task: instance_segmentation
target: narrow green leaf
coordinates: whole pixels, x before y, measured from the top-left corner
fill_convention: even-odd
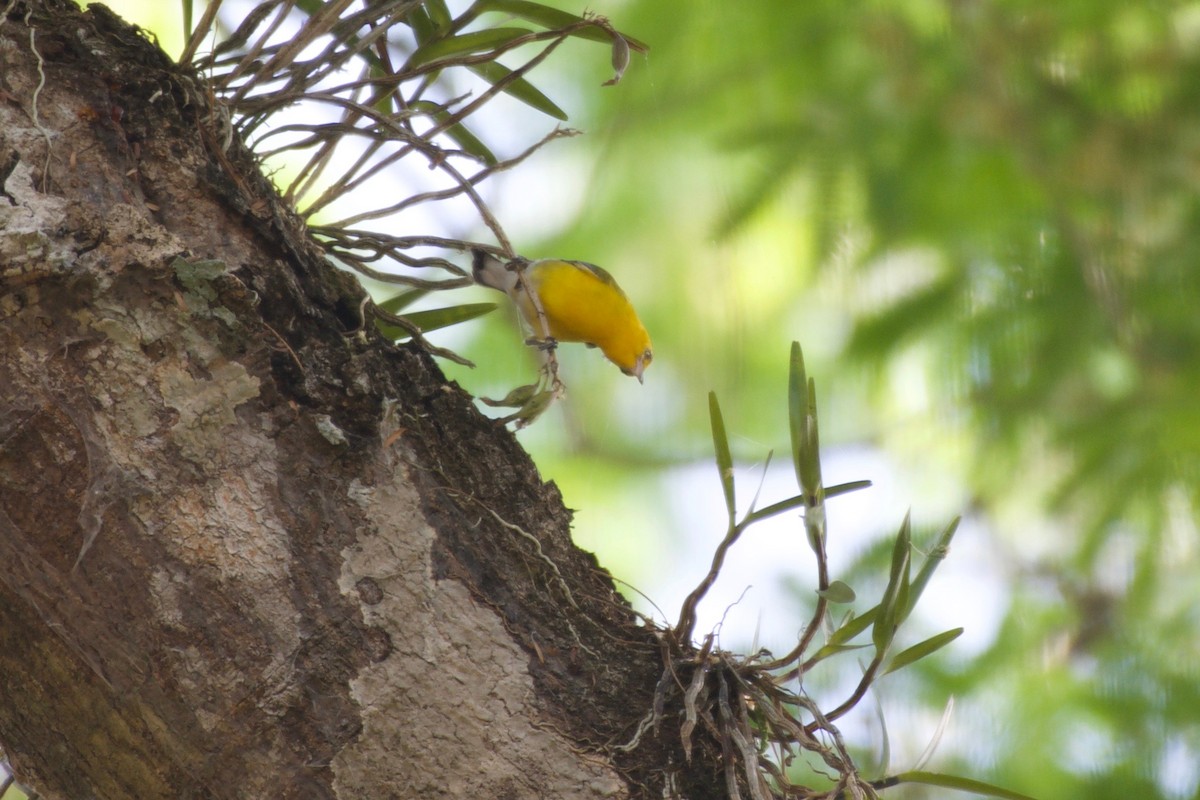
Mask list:
[[[710,390],[709,399],[710,421],[713,439],[715,455],[730,522],[733,526],[736,513],[735,504],[735,491],[732,460],[725,427],[716,394]]]
[[[456,124],[447,129],[446,134],[466,152],[477,157],[486,164],[490,166],[498,163],[498,159],[490,149],[467,128],[461,124]]]
[[[964,629],[960,627],[936,635],[898,653],[891,661],[882,674],[887,674],[903,668],[916,661],[929,655],[948,644],[960,636]]]
[[[878,653],[882,654],[890,645],[896,630],[901,590],[911,553],[911,514],[908,513],[897,536],[893,552],[889,582],[879,605],[879,612],[872,631],[872,638]]]
[[[496,303],[482,302],[407,313],[405,317],[424,332],[435,330],[476,318],[492,311],[498,307]]]
[[[535,421],[552,405],[557,396],[555,392],[550,390],[544,390],[536,394],[519,410],[505,419],[507,421],[515,421],[518,428],[523,428]]]
[[[905,560],[901,574],[899,589],[896,598],[894,626],[897,630],[907,617],[911,607],[909,603],[911,584],[911,576],[912,552],[910,539],[908,556]]]
[[[842,604],[846,604],[854,602],[856,595],[853,589],[843,581],[835,580],[824,590],[817,590],[817,594],[832,603]]]
[[[393,112],[393,102],[395,95],[395,91],[387,91],[379,94],[371,106],[376,112],[382,116],[387,116]]]
[[[908,564],[911,552],[911,511],[907,511],[894,545],[889,578],[889,583],[898,583],[902,576],[904,571]]]
[[[488,165],[494,165],[499,162],[493,152],[467,128],[462,123],[455,123],[446,129],[445,134],[467,153],[475,156]],[[428,101],[420,101],[411,105],[413,108],[427,114],[441,125],[451,116],[444,107]]]
[[[803,495],[798,495],[755,511],[747,516],[748,522],[757,522],[791,510],[804,507],[805,499]],[[860,480],[837,485],[824,489],[825,499],[870,487],[873,482],[865,480]]]
[[[813,378],[809,377],[807,387],[807,407],[804,419],[803,434],[804,440],[802,448],[803,457],[800,462],[802,490],[813,499],[814,504],[821,504],[824,498],[820,462],[820,449],[815,384]]]
[[[545,28],[553,30],[569,26],[583,21],[582,17],[569,12],[525,0],[480,0],[476,5],[482,11],[494,11],[512,15],[540,25]]]
[[[558,30],[585,21],[582,17],[565,11],[525,0],[479,0],[475,6],[481,11],[493,11],[509,14],[539,25],[549,30]],[[612,36],[599,26],[588,26],[572,34],[587,40],[603,42],[611,41]],[[620,34],[632,50],[644,53],[649,49],[646,44],[634,38]]]
[[[916,577],[911,586],[904,612],[899,621],[903,622],[915,606],[935,570],[948,553],[951,542],[961,521],[961,517],[955,517],[943,531],[939,537],[937,542],[924,559]]]
[[[431,290],[425,289],[413,289],[401,293],[377,304],[379,308],[388,313],[393,314],[397,314],[412,303],[429,294]]]
[[[404,21],[411,29],[418,45],[424,45],[438,38],[439,30],[437,25],[432,19],[424,6],[416,6],[404,17]]]
[[[596,27],[585,27],[572,34],[578,38],[602,43],[611,41],[611,37],[607,32],[600,28]],[[649,47],[646,43],[631,36],[621,33],[616,34],[625,42],[629,49],[642,54],[649,52]]]
[[[791,349],[788,385],[789,424],[794,467],[798,485],[803,495],[808,494],[803,484],[801,463],[805,455],[803,451],[804,441],[804,427],[807,414],[807,378],[800,343],[793,341]]]
[[[536,382],[531,384],[516,387],[503,398],[498,400],[482,396],[478,398],[486,405],[493,407],[522,408],[531,401],[540,388],[540,384]]]
[[[864,649],[870,645],[864,644],[850,645],[829,643],[823,646],[811,657],[811,661],[814,663],[841,653]]]
[[[824,488],[823,493],[826,499],[871,487],[874,484],[869,480],[859,480],[836,485],[832,487],[828,487]]]
[[[453,20],[448,8],[444,0],[425,0],[424,7],[428,10],[429,17],[439,30],[447,30],[453,25]]]
[[[402,316],[423,332],[428,332],[463,322],[494,310],[498,305],[494,303],[476,303],[414,312]],[[377,319],[376,324],[383,335],[398,341],[409,338],[411,334],[402,328]]]
[[[1002,798],[1006,800],[1036,800],[1032,797],[976,780],[950,775],[920,771],[912,771],[898,774],[894,776],[898,783],[914,783],[956,789],[972,793]]]
[[[182,0],[182,7],[184,31],[184,42],[188,41],[191,37],[194,31],[193,26],[193,17],[194,11],[193,4],[193,0]]]
[[[781,513],[803,507],[804,505],[804,499],[801,494],[783,501],[778,502],[753,512],[747,516],[747,520],[751,522],[757,522],[777,515]]]
[[[876,606],[859,616],[852,618],[833,633],[830,637],[828,644],[833,645],[843,644],[853,639],[869,627],[877,616],[879,607]]]
[[[558,120],[564,121],[568,119],[568,115],[543,93],[523,77],[519,77],[504,87],[503,92],[539,111]],[[469,65],[471,71],[493,86],[499,83],[513,72],[496,61],[481,64]]]
[[[522,28],[496,28],[486,30],[466,33],[455,36],[433,40],[418,47],[411,55],[407,63],[408,68],[420,66],[442,59],[485,52],[500,48],[519,38],[530,35],[532,31]]]

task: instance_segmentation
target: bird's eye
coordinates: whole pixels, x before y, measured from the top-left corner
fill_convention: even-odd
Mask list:
[[[642,356],[642,361],[644,365],[648,365],[653,359],[652,350],[648,348],[644,352]]]

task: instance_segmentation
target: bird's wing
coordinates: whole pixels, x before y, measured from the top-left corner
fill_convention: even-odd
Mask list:
[[[570,264],[575,267],[590,273],[605,284],[613,288],[623,297],[626,295],[617,284],[614,278],[605,270],[597,265],[581,261],[566,261]]]

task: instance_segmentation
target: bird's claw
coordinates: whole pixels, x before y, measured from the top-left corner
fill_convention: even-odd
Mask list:
[[[558,345],[558,341],[552,337],[541,338],[533,337],[525,339],[525,344],[529,346],[535,347],[539,350],[548,352],[556,349]]]

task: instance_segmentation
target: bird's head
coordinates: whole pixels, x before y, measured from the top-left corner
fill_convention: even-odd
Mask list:
[[[642,331],[644,339],[630,347],[605,353],[609,359],[619,367],[624,374],[637,378],[642,384],[644,370],[649,366],[653,358],[652,348],[647,335]]]

